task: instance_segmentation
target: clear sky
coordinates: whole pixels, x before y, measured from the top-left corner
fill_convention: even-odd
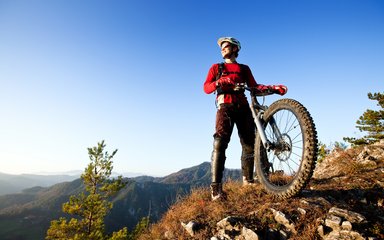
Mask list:
[[[215,113],[214,96],[205,94],[202,87],[210,65],[222,61],[216,41],[221,36],[232,36],[238,38],[243,46],[237,61],[249,65],[258,84],[285,84],[290,89],[285,97],[295,99],[303,103],[312,114],[317,127],[319,140],[327,145],[348,136],[362,136],[355,127],[356,120],[368,108],[377,109],[376,103],[367,97],[367,92],[384,92],[384,1],[378,0],[290,0],[209,1],[205,0],[183,1],[177,0],[83,1],[73,0],[0,0],[0,172],[12,173],[60,172],[72,170],[83,170],[89,162],[87,148],[104,139],[110,152],[119,149],[114,159],[114,169],[119,172],[135,172],[161,176],[211,160]],[[240,168],[240,144],[235,130],[228,151],[227,168]],[[267,104],[281,97],[266,98]]]

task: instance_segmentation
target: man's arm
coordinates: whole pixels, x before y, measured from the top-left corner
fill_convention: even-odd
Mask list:
[[[216,79],[218,71],[218,64],[213,64],[209,70],[207,75],[206,80],[204,84],[204,92],[208,94],[209,94],[213,93],[216,89],[217,88],[216,83]]]

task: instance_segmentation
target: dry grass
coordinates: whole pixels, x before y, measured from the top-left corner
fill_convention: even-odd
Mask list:
[[[282,227],[274,221],[274,218],[270,208],[282,211],[292,219],[300,232],[306,231],[310,231],[307,239],[313,239],[313,233],[317,227],[316,218],[324,214],[323,209],[309,207],[302,203],[299,198],[276,202],[271,195],[266,194],[260,185],[249,187],[243,187],[239,182],[229,182],[224,185],[224,189],[227,194],[227,199],[224,201],[211,202],[209,188],[194,189],[191,194],[174,205],[172,207],[159,222],[153,225],[148,233],[142,235],[140,239],[165,239],[166,232],[173,233],[173,239],[209,239],[215,234],[217,222],[228,216],[236,216],[242,218],[245,226],[256,231],[262,236],[266,234],[268,228],[278,229]],[[198,234],[193,238],[182,228],[181,222],[187,223],[190,221],[194,221],[202,224]],[[301,215],[297,209],[299,207],[307,210],[307,216]],[[305,235],[300,233],[300,236],[292,236],[292,239],[305,239]],[[301,223],[303,219],[310,220],[314,224],[307,224]]]
[[[261,239],[266,239],[267,229],[280,229],[284,228],[275,221],[270,208],[281,211],[294,223],[297,234],[291,234],[289,239],[321,239],[317,234],[317,228],[320,224],[319,219],[324,219],[329,209],[334,206],[361,213],[369,220],[369,224],[353,225],[354,229],[368,236],[373,236],[384,240],[384,213],[383,202],[384,196],[383,179],[384,159],[376,161],[377,165],[375,169],[368,169],[360,165],[356,160],[357,155],[362,151],[361,147],[338,152],[331,164],[340,174],[334,177],[317,180],[312,180],[306,190],[300,196],[283,201],[275,199],[266,193],[259,184],[251,187],[244,187],[238,182],[229,182],[224,185],[224,190],[227,194],[226,201],[211,202],[209,188],[202,188],[194,189],[189,196],[179,200],[163,217],[159,222],[152,225],[148,232],[141,236],[140,240],[157,239],[164,239],[167,232],[172,234],[170,239],[210,239],[216,232],[216,223],[225,217],[232,216],[240,217],[244,226],[257,232]],[[187,223],[192,220],[201,224],[198,234],[193,238],[183,229],[181,222]],[[306,214],[299,213],[298,208],[304,209]]]

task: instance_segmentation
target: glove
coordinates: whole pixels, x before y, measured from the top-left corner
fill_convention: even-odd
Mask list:
[[[271,87],[268,85],[258,84],[256,88],[256,90],[260,92],[261,93],[267,92],[271,90]]]
[[[270,88],[272,92],[277,94],[282,95],[286,94],[288,89],[287,88],[286,86],[282,85],[269,85],[268,87]]]
[[[216,85],[219,86],[223,87],[224,86],[233,86],[236,84],[229,78],[227,77],[223,77],[221,78],[216,81]]]
[[[229,90],[234,88],[235,84],[230,78],[226,77],[223,77],[219,79],[216,82],[216,88],[221,87],[222,90]]]

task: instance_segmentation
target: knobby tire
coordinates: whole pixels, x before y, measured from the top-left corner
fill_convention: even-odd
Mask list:
[[[281,133],[284,137],[285,141],[292,145],[286,144],[290,150],[280,151],[271,150],[267,152],[264,147],[259,134],[256,134],[255,147],[255,168],[258,181],[263,185],[267,192],[275,196],[280,199],[286,199],[299,194],[309,181],[312,175],[316,164],[318,148],[317,132],[312,117],[305,107],[297,101],[292,99],[281,99],[270,105],[263,115],[263,126],[266,131],[267,137],[271,143],[275,143],[276,139],[274,137],[269,123],[273,117],[278,126]],[[294,166],[298,166],[295,172]],[[285,127],[284,122],[288,123]]]

